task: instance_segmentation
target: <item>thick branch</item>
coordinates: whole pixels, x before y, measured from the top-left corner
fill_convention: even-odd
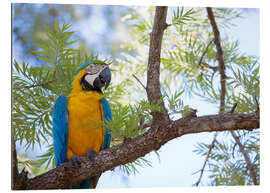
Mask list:
[[[153,28],[150,38],[149,55],[148,63],[147,80],[147,84],[146,89],[149,102],[156,104],[160,103],[161,108],[165,110],[165,106],[163,100],[161,102],[162,95],[160,89],[160,57],[162,40],[164,31],[168,25],[167,25],[166,21],[167,11],[168,7],[156,7],[156,9]],[[161,117],[165,118],[168,122],[169,118],[167,114],[167,116],[158,112],[153,112],[153,119],[155,124],[156,120],[161,119]]]
[[[77,169],[73,168],[70,162],[65,163],[54,169],[46,173],[31,179],[27,180],[27,189],[50,189],[63,188],[71,184],[77,183],[82,180],[86,179],[116,167],[117,166],[131,162],[140,157],[144,156],[151,151],[159,149],[165,143],[173,139],[187,134],[204,132],[221,131],[242,129],[251,130],[259,127],[259,117],[254,113],[250,114],[231,114],[213,115],[198,117],[193,117],[183,118],[176,121],[170,121],[167,125],[160,126],[158,130],[149,129],[147,132],[135,138],[126,141],[126,142],[97,153],[94,165],[87,157],[82,157],[82,163],[81,168]]]

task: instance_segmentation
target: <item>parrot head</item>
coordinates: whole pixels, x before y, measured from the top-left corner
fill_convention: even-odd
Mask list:
[[[101,88],[105,87],[105,89],[109,86],[111,79],[111,72],[109,66],[105,63],[101,61],[97,60],[93,60],[86,63],[79,67],[75,74],[75,82],[77,82],[78,81],[80,86],[83,91],[96,91],[102,93]]]

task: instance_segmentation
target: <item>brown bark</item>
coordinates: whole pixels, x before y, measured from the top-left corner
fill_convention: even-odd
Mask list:
[[[240,129],[251,130],[255,128],[259,128],[259,119],[254,112],[253,114],[231,114],[213,115],[198,117],[193,117],[183,118],[176,121],[172,121],[159,127],[158,130],[150,129],[145,133],[135,138],[127,140],[126,142],[118,145],[106,150],[97,153],[94,165],[87,157],[82,157],[82,166],[78,169],[73,168],[70,162],[65,163],[54,169],[46,173],[32,179],[28,179],[26,189],[52,189],[63,188],[69,185],[99,174],[105,171],[113,169],[117,166],[131,162],[140,157],[144,156],[148,153],[159,148],[167,142],[173,139],[187,134],[205,132],[218,131],[235,130]]]
[[[17,157],[16,147],[14,138],[12,136],[11,141],[11,150],[12,156],[11,154],[12,160],[12,166],[11,171],[12,169],[11,182],[11,188],[14,190],[18,190],[25,189],[26,185],[27,177],[27,173],[23,168],[23,170],[20,174],[17,167],[18,162]]]
[[[212,8],[208,7],[205,9],[207,9],[208,17],[211,24],[214,35],[214,42],[216,46],[217,52],[217,57],[219,65],[218,64],[220,75],[221,92],[220,101],[220,112],[223,113],[225,108],[225,104],[226,86],[226,81],[225,68],[225,64],[223,54],[223,52],[220,41],[220,33],[216,23],[215,18],[213,13]]]
[[[147,79],[147,84],[146,89],[149,102],[150,102],[154,104],[158,104],[159,103],[161,108],[166,112],[164,113],[156,112],[152,112],[153,118],[153,123],[159,123],[160,120],[163,120],[163,122],[167,122],[169,121],[169,117],[163,101],[162,99],[161,101],[162,95],[160,89],[160,59],[162,40],[164,31],[167,27],[168,25],[166,22],[167,11],[168,7],[156,7],[156,11],[154,21],[153,29],[150,37],[149,56],[148,60]]]
[[[20,181],[19,174],[17,167],[17,155],[16,151],[15,142],[12,136],[11,143],[11,150],[12,156],[11,154],[12,160],[12,179],[11,183],[12,189],[19,189],[20,185]]]

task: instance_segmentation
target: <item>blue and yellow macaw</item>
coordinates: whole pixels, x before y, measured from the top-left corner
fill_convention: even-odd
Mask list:
[[[101,88],[105,86],[105,90],[111,82],[111,73],[107,64],[98,60],[93,60],[81,65],[75,73],[75,77],[72,85],[72,89],[68,97],[62,95],[58,97],[55,103],[53,111],[53,131],[54,149],[56,165],[57,166],[70,160],[75,167],[80,167],[80,156],[86,156],[93,161],[95,153],[110,147],[111,135],[108,126],[108,122],[112,121],[112,115],[109,102],[103,97]],[[80,189],[95,188],[100,175],[83,181],[79,184],[72,185],[72,189]]]

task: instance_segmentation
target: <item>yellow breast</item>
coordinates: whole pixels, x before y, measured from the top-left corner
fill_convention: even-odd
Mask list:
[[[104,131],[103,120],[102,107],[100,101],[102,97],[100,93],[88,91],[89,92],[82,91],[75,93],[71,93],[68,98],[69,122],[68,152],[67,158],[69,160],[72,155],[84,156],[89,149],[99,152],[102,146],[104,137]]]

